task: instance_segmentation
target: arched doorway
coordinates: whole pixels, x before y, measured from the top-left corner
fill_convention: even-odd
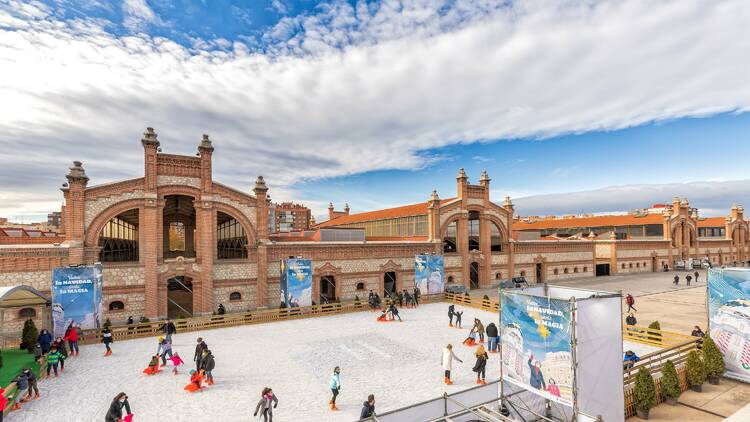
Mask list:
[[[192,197],[183,195],[169,195],[165,197],[165,204],[163,212],[163,258],[175,258],[179,256],[187,258],[196,258],[195,240],[196,222],[196,215],[194,205],[194,201]]]
[[[167,314],[168,318],[189,317],[193,316],[193,285],[191,277],[181,276],[177,276],[167,280]]]
[[[384,296],[388,296],[396,290],[396,272],[384,272]]]
[[[538,261],[535,265],[535,282],[538,283],[543,283],[544,281],[544,277],[543,264],[539,262]]]
[[[480,277],[479,276],[479,264],[476,262],[472,262],[470,266],[470,288],[473,289],[479,288]]]
[[[320,302],[321,304],[333,302],[336,298],[336,284],[335,277],[331,275],[326,276],[322,276],[320,280]]]

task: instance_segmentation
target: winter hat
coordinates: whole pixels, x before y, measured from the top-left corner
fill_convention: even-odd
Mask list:
[[[165,337],[161,336],[158,338],[159,342],[161,342],[165,339],[163,338]]]
[[[193,369],[192,368],[189,372],[190,375],[194,375],[196,371]]]

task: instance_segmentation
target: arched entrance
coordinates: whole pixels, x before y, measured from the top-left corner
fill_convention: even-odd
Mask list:
[[[191,277],[181,276],[177,276],[167,280],[167,314],[168,318],[189,317],[193,316],[193,285]]]
[[[535,281],[536,283],[540,283],[544,282],[544,277],[543,264],[539,262],[538,261],[535,265]]]
[[[384,273],[384,296],[388,296],[396,290],[396,273],[391,271]]]
[[[336,298],[336,282],[335,277],[331,275],[322,276],[320,280],[320,302],[321,304],[333,302]]]
[[[479,263],[475,262],[472,262],[470,266],[470,288],[473,289],[479,288],[480,279],[479,274]]]

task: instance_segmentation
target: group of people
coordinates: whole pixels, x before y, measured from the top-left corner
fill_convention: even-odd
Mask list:
[[[489,358],[484,346],[480,344],[474,354],[476,360],[472,371],[477,374],[477,379],[476,384],[481,385],[486,384],[485,378],[487,362]],[[452,344],[448,344],[443,351],[441,358],[441,364],[444,371],[444,383],[447,385],[452,385],[451,375],[453,363],[453,361],[464,362],[454,353]]]
[[[335,411],[339,410],[336,405],[336,401],[341,389],[341,368],[337,365],[334,369],[329,381],[329,385],[332,395],[328,403],[330,410]],[[360,419],[365,419],[375,415],[375,398],[373,394],[369,394],[367,400],[363,402],[363,407],[360,413]]]
[[[477,375],[477,384],[485,384],[485,372],[488,359],[488,353],[497,353],[500,339],[499,330],[494,322],[485,327],[479,318],[474,318],[474,323],[467,337],[463,342],[464,345],[471,346],[479,345],[474,354],[476,359],[474,367],[472,369]],[[441,362],[444,372],[444,382],[448,385],[452,385],[451,377],[452,365],[453,360],[463,363],[454,353],[452,344],[448,344],[443,351]],[[463,311],[457,311],[452,303],[448,308],[449,326],[451,327],[462,328],[462,319]],[[485,333],[487,337],[487,346],[489,350],[485,349],[483,344],[485,341]]]
[[[686,282],[687,286],[690,286],[693,279],[693,278],[694,277],[689,274],[688,273],[685,277]],[[679,285],[680,280],[680,276],[676,274],[673,279],[673,283],[675,286]],[[695,271],[693,274],[695,278],[695,282],[698,283],[699,279],[699,272]]]
[[[415,287],[411,294],[407,289],[397,292],[391,292],[390,295],[385,294],[391,305],[397,303],[399,307],[404,307],[404,303],[407,308],[418,306],[421,293],[419,288]],[[370,290],[368,296],[368,304],[371,309],[380,309],[382,304],[382,300],[377,292]]]

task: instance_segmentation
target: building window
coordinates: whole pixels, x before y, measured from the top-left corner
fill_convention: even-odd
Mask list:
[[[468,239],[469,251],[480,250],[480,229],[479,212],[475,211],[469,211],[468,228]]]
[[[103,228],[100,234],[98,245],[100,247],[99,260],[102,262],[130,262],[139,260],[138,249],[138,210],[134,209],[122,213],[108,221]]]
[[[579,271],[578,267],[574,267],[573,271],[574,273],[578,273]]]
[[[491,252],[502,252],[502,240],[501,236],[500,231],[496,224],[490,222],[491,240]]]
[[[520,274],[521,277],[525,277],[526,275],[526,271],[521,271]]]
[[[567,274],[569,273],[569,269],[568,268],[564,268],[563,272],[565,273],[563,274]]]
[[[457,236],[456,231],[457,223],[458,222],[454,221],[447,225],[446,233],[443,240],[443,252],[446,253],[457,252]]]
[[[555,275],[558,275],[559,273],[559,271],[556,267],[553,271],[554,276]]]
[[[621,266],[622,269],[626,269],[626,265],[624,262]]]
[[[237,220],[222,212],[217,212],[217,259],[242,259],[248,257],[247,246],[247,237],[242,226]]]
[[[169,251],[180,251],[184,252],[186,243],[185,228],[184,223],[180,222],[171,222],[169,225]]]
[[[230,293],[229,298],[230,301],[240,301],[242,298],[242,296],[240,292],[235,292],[237,291]]]
[[[583,268],[583,272],[586,273],[587,272],[587,268],[585,265]]]
[[[356,290],[365,290],[365,284],[362,282],[360,282],[356,284]]]
[[[495,278],[495,279],[499,280],[502,279],[502,274],[503,273],[500,272],[496,273]]]
[[[447,284],[453,284],[454,282],[454,277],[452,276],[448,276],[447,282],[449,283]]]
[[[108,307],[109,311],[121,311],[125,309],[124,303],[121,301],[111,301]]]
[[[636,263],[636,268],[640,268],[640,263]]]
[[[35,309],[31,308],[24,308],[19,311],[19,318],[35,318],[37,314]]]

